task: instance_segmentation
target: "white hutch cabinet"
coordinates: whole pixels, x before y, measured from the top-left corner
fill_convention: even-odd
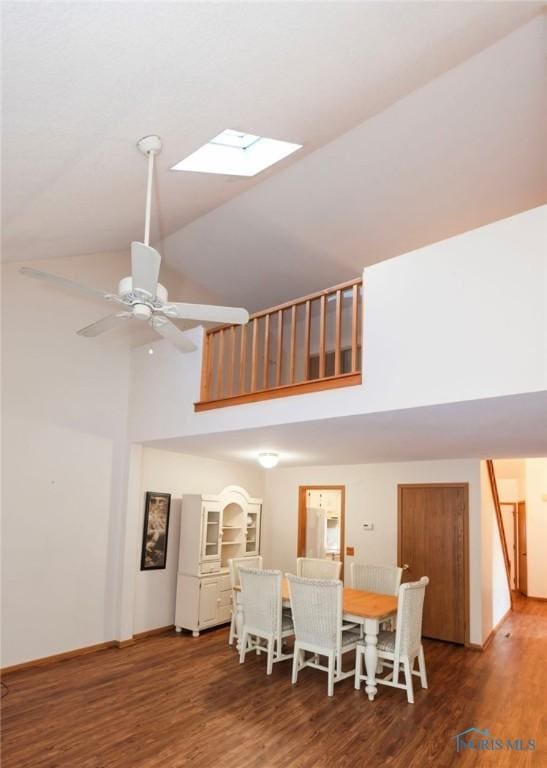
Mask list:
[[[251,498],[243,488],[236,486],[228,486],[218,495],[185,495],[182,500],[181,524],[175,619],[176,630],[189,629],[196,637],[202,629],[231,621],[231,587],[228,566],[228,559],[259,555],[262,500]]]

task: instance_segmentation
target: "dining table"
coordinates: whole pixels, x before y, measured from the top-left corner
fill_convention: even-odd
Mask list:
[[[376,675],[378,664],[377,642],[381,624],[394,617],[397,612],[397,597],[347,587],[343,588],[343,620],[349,622],[363,626],[365,650],[364,654],[366,671],[365,690],[370,701],[374,701],[377,691],[377,682]],[[238,638],[242,637],[243,621],[243,605],[241,600],[236,600],[236,629]],[[290,607],[289,585],[286,576],[282,581],[282,596],[283,606]],[[240,592],[241,588],[237,586],[234,591]]]

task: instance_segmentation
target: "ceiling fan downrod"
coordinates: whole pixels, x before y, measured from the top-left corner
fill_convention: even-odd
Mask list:
[[[151,207],[152,189],[154,162],[154,158],[161,150],[162,146],[162,142],[160,137],[156,135],[150,135],[140,139],[137,143],[137,147],[144,155],[148,157],[148,172],[146,193],[145,216],[144,245],[150,246],[150,229]]]

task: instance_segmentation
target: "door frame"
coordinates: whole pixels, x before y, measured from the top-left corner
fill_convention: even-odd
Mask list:
[[[516,590],[521,594],[528,597],[528,580],[527,557],[527,517],[526,502],[523,500],[515,503],[516,511],[517,543],[518,577],[516,586]],[[523,524],[524,542],[521,541],[520,531],[521,518]],[[522,570],[524,571],[525,592],[521,589]],[[523,557],[524,568],[521,569],[521,557]],[[522,552],[523,548],[526,551]]]
[[[323,484],[319,485],[300,485],[298,493],[298,518],[297,541],[297,557],[305,557],[306,521],[306,493],[310,490],[337,490],[341,492],[341,522],[340,541],[341,545],[340,549],[342,566],[341,571],[341,578],[343,581],[344,575],[345,551],[345,485],[330,485]]]
[[[518,558],[518,539],[517,516],[517,502],[506,502],[500,501],[500,507],[511,507],[513,523],[513,584],[511,588],[512,591],[518,591],[518,573],[519,569]]]
[[[464,590],[464,647],[471,647],[470,638],[470,605],[469,582],[469,483],[405,483],[397,485],[397,564],[402,568],[402,558],[401,554],[402,546],[401,536],[402,520],[402,493],[405,488],[461,488],[464,493],[463,522],[463,568]]]

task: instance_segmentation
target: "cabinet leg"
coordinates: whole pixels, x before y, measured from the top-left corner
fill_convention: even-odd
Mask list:
[[[182,631],[182,627],[178,626],[177,627],[176,625],[175,630],[177,633],[181,633]]]
[[[192,636],[195,637],[199,637],[199,631],[194,630],[193,632],[192,630]]]

